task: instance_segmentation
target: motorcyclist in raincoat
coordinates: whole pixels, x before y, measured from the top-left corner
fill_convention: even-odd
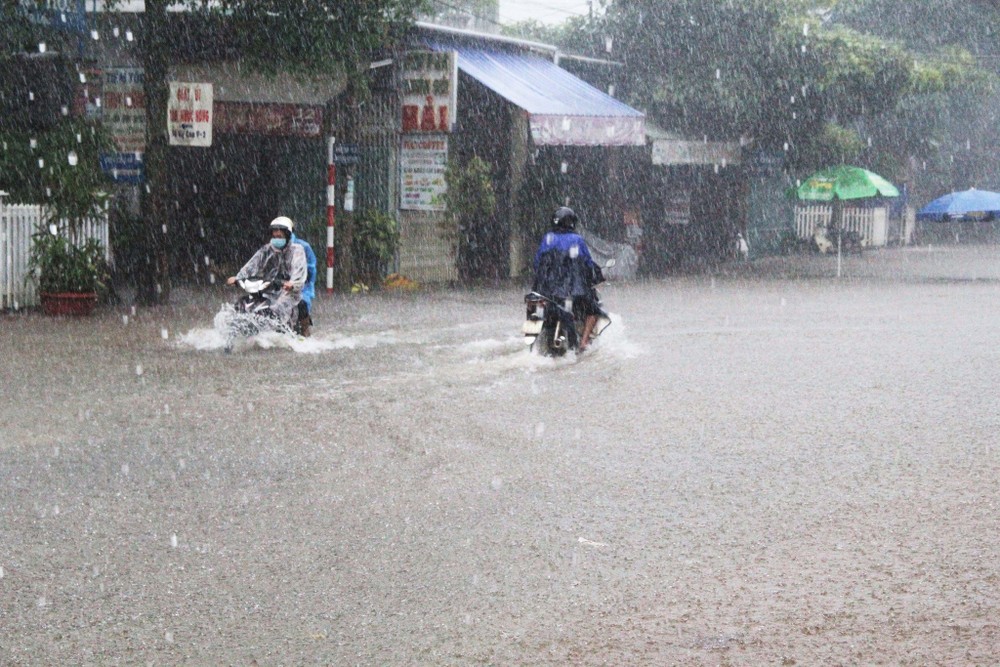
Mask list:
[[[587,347],[600,310],[593,287],[603,281],[601,269],[594,261],[585,240],[575,230],[578,218],[574,211],[567,207],[561,207],[554,212],[551,222],[552,229],[543,238],[534,260],[535,278],[533,290],[559,303],[570,299],[582,306],[585,314],[584,329],[579,338],[577,349],[583,352]],[[573,313],[561,308],[560,316],[568,333],[571,347],[578,342]]]
[[[270,224],[271,239],[269,243],[260,248],[240,270],[237,275],[228,278],[227,284],[232,285],[237,281],[252,277],[261,277],[267,280],[281,282],[281,290],[269,307],[279,322],[290,323],[292,313],[302,298],[302,291],[307,279],[307,263],[304,248],[299,244],[292,243],[292,226],[289,218],[277,217]]]

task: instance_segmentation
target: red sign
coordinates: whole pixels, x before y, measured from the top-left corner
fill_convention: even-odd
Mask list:
[[[246,102],[216,101],[214,105],[214,128],[216,132],[278,136],[320,137],[322,129],[323,108],[319,106],[307,106],[291,104],[251,103]]]

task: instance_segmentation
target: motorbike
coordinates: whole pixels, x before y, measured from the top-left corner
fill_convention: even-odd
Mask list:
[[[559,357],[578,349],[580,335],[583,331],[586,317],[584,301],[571,299],[557,301],[545,295],[533,291],[525,295],[526,318],[522,328],[525,342],[532,351],[536,351],[544,356]],[[597,308],[597,321],[591,333],[591,341],[595,340],[611,323],[610,317],[600,304],[600,299],[596,286],[591,286],[592,302]],[[605,268],[613,267],[616,261],[612,259],[605,264]]]
[[[233,305],[233,311],[225,324],[225,352],[231,352],[239,339],[246,339],[266,331],[271,331],[282,334],[301,334],[301,327],[297,317],[298,309],[293,307],[289,320],[281,321],[271,310],[271,306],[280,294],[282,283],[281,279],[269,280],[258,277],[251,277],[235,282],[244,292]]]

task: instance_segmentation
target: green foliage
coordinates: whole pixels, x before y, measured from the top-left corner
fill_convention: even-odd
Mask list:
[[[29,272],[28,280],[36,280],[39,291],[43,293],[60,293],[65,292],[88,293],[101,293],[105,290],[109,276],[109,271],[105,258],[104,248],[98,240],[93,238],[87,239],[83,245],[78,246],[69,241],[66,237],[48,232],[41,232],[32,236],[32,243],[28,266]]]
[[[380,282],[385,272],[385,268],[393,262],[399,241],[399,231],[395,219],[387,213],[376,210],[369,210],[355,217],[352,242],[352,250],[356,279],[369,284]]]
[[[450,219],[454,225],[453,229],[460,239],[467,236],[478,224],[492,216],[496,207],[496,198],[490,166],[478,156],[474,156],[464,164],[452,160],[446,169],[445,177],[447,188],[444,198]]]
[[[100,211],[107,196],[102,189],[109,187],[110,180],[101,169],[98,157],[102,151],[110,149],[111,142],[106,132],[99,127],[79,119],[71,119],[48,131],[0,132],[0,188],[9,192],[11,201],[46,205],[51,218],[75,221],[87,218]]]
[[[221,14],[238,39],[237,50],[258,69],[272,73],[282,69],[313,72],[327,70],[338,65],[360,63],[373,52],[393,47],[404,34],[416,12],[424,8],[426,0],[367,0],[363,2],[344,2],[340,0],[315,0],[295,3],[284,0],[222,0],[215,2],[187,0],[189,4]]]

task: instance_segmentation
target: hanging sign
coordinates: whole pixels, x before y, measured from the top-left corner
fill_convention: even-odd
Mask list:
[[[167,107],[169,144],[179,146],[209,147],[212,143],[213,88],[211,83],[169,82],[169,98]]]
[[[410,51],[403,57],[402,76],[403,104],[402,132],[450,132],[453,128],[456,110],[457,90],[457,56],[455,52]]]
[[[445,171],[447,166],[448,148],[447,135],[430,135],[426,136],[403,136],[400,155],[401,173],[401,208],[410,210],[441,211],[446,209],[444,198],[446,191]]]

